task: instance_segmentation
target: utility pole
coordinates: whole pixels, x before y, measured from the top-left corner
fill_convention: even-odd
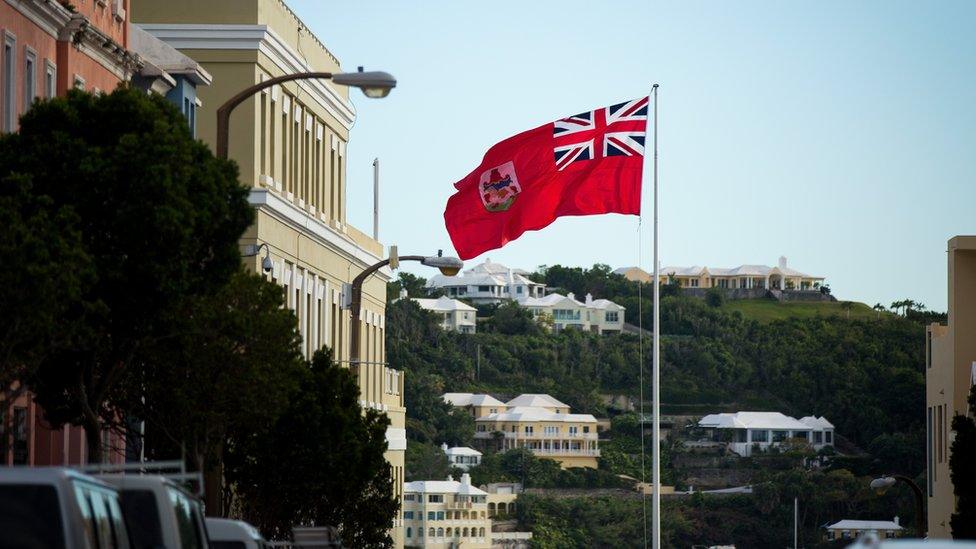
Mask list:
[[[476,348],[477,348],[477,359],[476,363],[477,365],[476,376],[476,380],[480,380],[480,376],[481,354],[481,344],[479,343]]]
[[[798,549],[798,497],[794,497],[794,543],[793,545],[794,549]]]

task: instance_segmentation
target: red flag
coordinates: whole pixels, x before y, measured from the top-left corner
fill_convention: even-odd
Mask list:
[[[568,117],[513,136],[496,144],[487,151],[481,164],[467,176],[455,184],[457,191],[448,201],[444,216],[448,232],[461,259],[469,259],[489,250],[501,247],[528,231],[542,229],[559,217],[615,213],[639,215],[643,159],[648,113],[648,96]]]

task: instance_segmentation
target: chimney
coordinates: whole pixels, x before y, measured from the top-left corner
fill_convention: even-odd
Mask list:
[[[897,516],[895,516],[893,520],[893,522],[896,524],[894,525],[900,526],[900,518]]]
[[[448,445],[446,443],[442,443],[441,448],[445,453],[446,453],[448,449]]]
[[[779,259],[778,265],[781,270],[787,268],[787,259],[785,256],[781,256]]]
[[[408,298],[408,292],[406,288],[401,288],[400,293],[399,292],[400,299],[404,299]]]
[[[568,293],[567,297],[571,300],[575,300],[575,294],[573,293]]]
[[[587,305],[591,305],[593,301],[593,298],[591,293],[587,293],[585,297],[585,302]]]
[[[448,481],[454,481],[453,475],[448,475],[447,480]]]
[[[464,473],[461,477],[460,482],[461,484],[466,486],[470,486],[471,480],[470,476],[468,473]]]

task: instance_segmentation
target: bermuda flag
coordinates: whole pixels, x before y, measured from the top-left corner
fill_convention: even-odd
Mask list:
[[[637,99],[581,113],[523,132],[498,143],[488,150],[479,166],[455,185],[457,191],[448,201],[444,215],[447,229],[460,258],[469,259],[493,249],[500,248],[526,231],[543,229],[559,217],[613,213],[640,215],[641,187],[649,97]]]

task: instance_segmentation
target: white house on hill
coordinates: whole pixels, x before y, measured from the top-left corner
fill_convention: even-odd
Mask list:
[[[427,281],[427,290],[441,290],[447,297],[462,297],[476,304],[500,303],[510,300],[517,300],[529,297],[543,297],[546,285],[527,279],[528,272],[510,268],[487,259],[482,263],[455,276],[436,275]]]
[[[805,273],[788,267],[786,257],[780,257],[777,266],[749,264],[728,268],[701,266],[668,266],[660,269],[661,283],[667,283],[671,277],[683,288],[704,288],[717,287],[735,289],[751,289],[755,288],[785,290],[818,290],[824,281],[824,277]],[[613,273],[622,275],[629,280],[648,283],[653,281],[653,276],[638,267],[625,267],[616,269]]]
[[[577,301],[572,293],[565,296],[553,293],[540,298],[527,298],[519,300],[520,305],[532,312],[534,316],[549,315],[553,321],[553,330],[557,332],[567,329],[576,329],[598,333],[611,332],[619,332],[623,329],[625,308],[611,301],[603,299],[594,300],[588,293],[584,302]]]
[[[436,313],[441,319],[441,326],[446,330],[462,333],[476,333],[476,308],[458,300],[443,296],[436,299],[412,298],[421,308]]]
[[[854,520],[846,519],[827,526],[825,536],[828,541],[843,539],[856,539],[860,536],[869,533],[875,533],[881,538],[891,539],[900,536],[904,529],[900,524],[899,518],[897,516],[891,521],[869,520]]]
[[[747,412],[710,414],[701,419],[697,425],[710,431],[712,440],[728,442],[730,450],[742,456],[750,456],[754,448],[763,450],[797,439],[803,440],[816,450],[833,445],[834,426],[823,417],[818,418],[811,416],[798,420],[778,412]]]
[[[469,447],[450,447],[446,444],[442,444],[441,448],[447,456],[451,466],[467,471],[472,467],[479,465],[483,454],[479,451]]]

